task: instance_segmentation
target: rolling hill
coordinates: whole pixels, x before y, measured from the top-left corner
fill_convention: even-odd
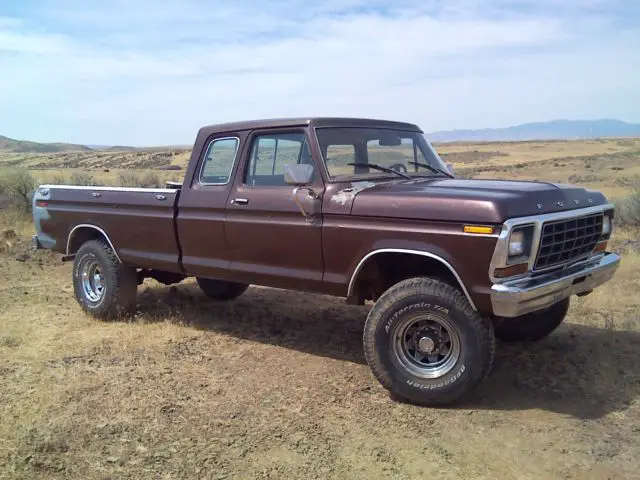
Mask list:
[[[86,146],[66,143],[42,143],[27,141],[13,139],[0,135],[0,152],[7,153],[51,153],[77,151],[92,151],[92,149]]]
[[[607,137],[617,137],[640,136],[640,124],[632,124],[612,119],[601,119],[599,120],[557,120],[542,122],[528,123],[512,127],[479,129],[438,131],[426,134],[430,141],[439,142],[472,141],[513,141],[536,140],[573,139],[583,139]]]
[[[601,119],[597,120],[556,120],[541,122],[527,123],[515,126],[500,128],[470,129],[460,129],[437,131],[425,134],[431,142],[445,143],[450,142],[461,142],[546,140],[587,139],[609,137],[640,137],[640,124],[634,124],[614,119]],[[190,145],[172,146],[141,147],[101,145],[82,145],[66,143],[41,143],[29,141],[16,140],[0,135],[0,153],[52,153],[81,151],[132,152],[139,150],[163,150],[172,149],[181,150],[190,149]]]

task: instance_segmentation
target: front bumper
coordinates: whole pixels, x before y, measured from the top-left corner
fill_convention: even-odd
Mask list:
[[[518,279],[511,282],[493,285],[491,289],[491,300],[494,315],[502,317],[515,317],[548,307],[571,295],[585,293],[603,284],[612,278],[620,262],[620,257],[614,253],[607,253],[597,259],[540,277]]]

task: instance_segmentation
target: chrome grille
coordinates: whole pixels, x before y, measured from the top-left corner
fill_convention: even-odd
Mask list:
[[[543,224],[542,231],[538,253],[534,267],[534,271],[563,264],[586,257],[592,252],[602,233],[603,213],[586,216],[565,220],[547,222]]]

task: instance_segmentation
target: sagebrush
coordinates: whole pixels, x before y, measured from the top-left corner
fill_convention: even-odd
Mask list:
[[[141,175],[133,172],[127,172],[125,173],[121,173],[118,177],[118,185],[124,187],[158,188],[162,188],[163,183],[159,175],[153,172],[149,172]]]
[[[10,206],[22,212],[27,213],[31,211],[32,207],[32,201],[33,195],[37,187],[37,182],[27,170],[19,169],[13,169],[0,172],[0,194],[7,197]]]
[[[634,192],[634,193],[624,198],[620,199],[615,202],[616,207],[615,220],[618,225],[623,226],[640,227],[640,186],[638,186]]]

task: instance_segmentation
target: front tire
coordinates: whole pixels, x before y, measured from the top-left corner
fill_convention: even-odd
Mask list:
[[[137,276],[136,269],[124,266],[118,259],[112,249],[104,242],[100,240],[91,240],[82,245],[78,251],[74,260],[73,277],[74,292],[76,299],[84,311],[97,318],[105,319],[117,317],[131,312],[135,308],[137,288]]]
[[[486,378],[492,366],[495,346],[492,323],[473,309],[464,295],[457,289],[445,283],[428,278],[412,278],[398,283],[385,292],[377,301],[367,317],[363,339],[366,360],[378,380],[387,389],[399,397],[421,405],[431,406],[451,403],[472,391]]]
[[[532,312],[518,317],[508,318],[501,318],[495,328],[495,334],[498,339],[505,342],[538,341],[546,337],[554,331],[564,321],[570,305],[570,298],[569,297],[543,310]]]
[[[248,289],[249,285],[247,284],[197,277],[196,280],[200,288],[206,296],[212,299],[220,301],[227,301],[232,300],[240,296]]]

